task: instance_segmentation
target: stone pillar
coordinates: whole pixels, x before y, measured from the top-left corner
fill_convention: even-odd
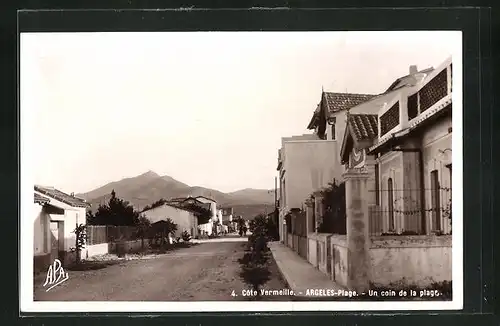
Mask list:
[[[348,254],[348,279],[347,284],[349,289],[362,293],[369,290],[370,272],[370,248],[369,227],[368,206],[367,195],[368,191],[367,187],[369,176],[366,170],[354,169],[349,169],[343,175],[345,181],[346,189],[347,238]]]

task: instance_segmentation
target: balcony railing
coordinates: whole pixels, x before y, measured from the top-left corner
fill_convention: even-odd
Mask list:
[[[388,110],[383,114],[381,115],[380,120],[380,136],[383,136],[395,127],[400,123],[399,105],[399,101],[398,101]]]
[[[416,93],[408,97],[408,104],[407,111],[409,120],[413,119],[430,108],[450,93],[451,93],[451,84],[449,78],[451,79],[451,63],[448,69],[447,67],[441,71]],[[448,76],[448,70],[449,69],[450,73]]]

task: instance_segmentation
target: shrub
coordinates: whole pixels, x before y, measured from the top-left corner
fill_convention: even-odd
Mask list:
[[[69,249],[71,250],[71,251],[76,253],[76,257],[75,261],[77,265],[81,263],[81,250],[85,248],[86,238],[86,225],[81,224],[76,226],[76,227],[73,231],[74,234],[75,232],[75,247]]]
[[[238,261],[241,265],[241,270],[240,275],[244,282],[251,286],[253,290],[257,291],[257,299],[260,298],[259,288],[263,285],[270,279],[271,272],[270,274],[268,263],[269,257],[269,249],[267,245],[269,238],[268,222],[266,216],[258,215],[250,222],[250,231],[253,233],[248,237],[247,249],[243,257]]]
[[[339,184],[334,180],[327,188],[322,191],[322,202],[324,210],[320,225],[317,231],[323,233],[346,234],[346,206],[345,187],[345,183],[341,183]]]
[[[185,231],[183,231],[181,235],[182,240],[185,242],[189,242],[192,238],[189,232]]]

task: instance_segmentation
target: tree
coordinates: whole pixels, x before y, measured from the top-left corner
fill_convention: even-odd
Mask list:
[[[88,224],[93,225],[103,225],[126,226],[130,226],[137,225],[139,221],[139,212],[135,211],[133,206],[127,202],[117,197],[114,189],[111,193],[111,197],[108,203],[104,205],[99,205],[99,206],[94,216],[90,211],[87,217]]]
[[[178,228],[177,224],[173,222],[170,218],[166,218],[168,219],[158,221],[158,222],[151,224],[151,228],[154,234],[156,244],[158,244],[163,247],[165,244],[165,238],[172,234],[176,232]]]
[[[189,232],[185,231],[183,231],[181,235],[182,240],[185,242],[189,242],[192,238],[191,234]]]
[[[137,236],[141,238],[141,245],[144,250],[144,240],[147,236],[151,227],[151,224],[148,218],[147,218],[143,215],[141,215],[138,220],[137,227]]]
[[[254,291],[257,291],[257,299],[260,299],[260,295],[259,288],[263,285],[270,279],[271,272],[270,274],[268,263],[269,255],[269,250],[267,246],[269,230],[267,216],[263,215],[258,215],[251,221],[249,226],[252,233],[249,237],[247,249],[243,257],[239,261],[241,268],[240,276],[245,282],[251,286]]]
[[[246,224],[244,219],[240,216],[237,219],[237,224],[239,235],[242,236],[245,234],[246,234]]]
[[[330,183],[328,187],[322,191],[322,202],[324,209],[322,220],[318,229],[318,232],[340,234],[346,234],[346,206],[345,187],[345,183],[338,184],[335,182]]]
[[[162,198],[157,201],[151,204],[144,207],[141,212],[143,212],[154,208],[159,207],[167,203],[167,202],[168,201],[163,198]]]
[[[76,226],[76,227],[73,231],[74,234],[75,232],[75,247],[69,249],[73,252],[75,252],[76,256],[76,257],[75,261],[78,266],[81,262],[81,250],[85,248],[86,238],[86,226],[83,224],[81,224]]]

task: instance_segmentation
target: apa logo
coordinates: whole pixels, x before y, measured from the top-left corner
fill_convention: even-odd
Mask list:
[[[52,265],[50,266],[49,266],[47,274],[45,284],[44,282],[43,287],[47,287],[46,292],[50,291],[53,288],[69,279],[68,273],[66,272],[65,272],[59,259],[55,259]]]

